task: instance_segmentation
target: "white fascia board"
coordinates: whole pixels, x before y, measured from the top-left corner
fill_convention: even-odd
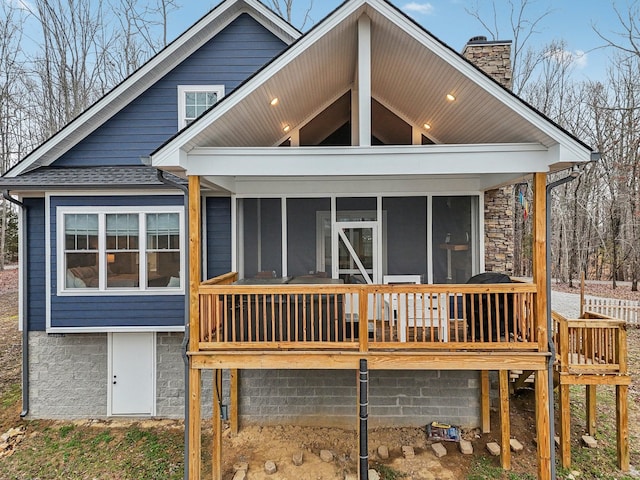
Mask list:
[[[104,327],[47,327],[46,333],[50,334],[67,333],[132,333],[155,332],[159,333],[166,332],[185,332],[185,326],[146,326],[128,327],[106,326]]]
[[[573,150],[578,162],[589,162],[591,150],[586,148],[560,128],[549,121],[526,104],[522,100],[506,91],[496,82],[487,77],[474,66],[460,57],[460,55],[446,47],[420,27],[409,21],[398,11],[386,3],[378,0],[367,0],[371,5],[375,4],[376,8],[391,21],[462,73],[486,90],[490,94],[527,120],[536,127],[567,148]]]
[[[255,0],[244,0],[243,2],[256,12],[264,17],[266,21],[271,22],[275,28],[271,28],[267,23],[262,25],[288,45],[302,36],[302,33],[272,10],[264,5],[262,2]],[[248,8],[242,9],[248,13],[253,13]]]
[[[268,65],[242,85],[210,111],[202,116],[187,129],[153,154],[152,161],[152,166],[160,166],[162,162],[167,162],[165,153],[178,148],[183,148],[203,131],[212,123],[242,102],[244,98],[260,87],[278,72],[313,45],[339,23],[357,10],[365,0],[361,0],[343,5],[339,10],[335,12],[330,20],[319,24],[302,38],[294,46],[277,57]]]
[[[262,25],[289,45],[302,34],[274,12],[255,0],[227,0],[214,9],[131,75],[39,147],[7,173],[8,178],[15,177],[26,171],[43,157],[49,155],[50,159],[42,165],[48,165],[65,153],[99,127],[109,118],[146,90],[165,74],[225,28],[242,13],[247,13],[261,20]],[[225,21],[216,26],[211,34],[201,36],[201,32],[226,13],[230,15]],[[177,54],[182,48],[195,38],[199,38],[198,42],[187,51]],[[171,59],[175,54],[177,58]]]
[[[188,155],[186,170],[189,175],[242,177],[247,176],[344,176],[477,174],[549,171],[549,154],[547,148],[539,144],[474,144],[470,145],[444,145],[385,147],[331,147],[273,148],[194,148]]]
[[[291,177],[285,178],[277,177],[259,178],[253,177],[237,179],[234,192],[238,198],[249,197],[275,198],[322,197],[337,195],[351,196],[355,195],[368,196],[379,194],[389,196],[404,196],[423,195],[427,192],[433,193],[454,194],[464,194],[481,191],[482,176],[466,176],[462,175],[450,176],[442,175],[429,177],[413,175],[407,176],[379,177],[375,178],[367,177]]]

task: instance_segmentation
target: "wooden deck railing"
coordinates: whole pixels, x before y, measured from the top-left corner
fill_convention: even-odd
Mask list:
[[[522,283],[485,285],[353,285],[336,284],[230,285],[238,276],[232,273],[204,282],[199,289],[199,350],[345,350],[364,351],[380,349],[408,350],[413,349],[538,350],[538,331],[534,313],[535,285]]]
[[[626,325],[625,321],[589,312],[585,312],[582,319],[568,319],[553,311],[554,329],[554,336],[557,352],[557,360],[560,373],[581,374],[627,374],[626,355]]]

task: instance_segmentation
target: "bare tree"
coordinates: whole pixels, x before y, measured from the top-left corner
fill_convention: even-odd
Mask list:
[[[40,123],[49,134],[53,134],[69,121],[80,113],[99,96],[100,72],[103,67],[102,54],[106,49],[97,43],[104,38],[103,31],[106,25],[103,8],[101,0],[34,0],[28,5],[32,5],[31,12],[41,29],[41,51],[34,57],[34,71],[41,89],[43,117]]]
[[[269,0],[266,4],[269,6],[282,17],[286,19],[289,23],[293,23],[293,10],[296,0]],[[300,30],[304,29],[308,22],[312,21],[310,16],[312,8],[313,8],[314,0],[308,0],[308,5],[303,15],[302,20],[299,26]]]
[[[24,67],[21,54],[21,46],[24,18],[20,11],[10,4],[4,3],[0,9],[0,174],[4,174],[18,159],[20,154],[18,150],[20,143],[20,114],[22,107],[19,100],[24,92],[22,81],[24,74]],[[2,198],[0,217],[0,270],[4,270],[8,219],[11,206]]]
[[[506,34],[513,42],[512,54],[513,90],[517,95],[531,79],[536,68],[543,59],[543,53],[530,47],[529,43],[534,36],[542,31],[543,22],[554,11],[548,8],[544,9],[541,13],[534,17],[529,16],[530,8],[537,2],[534,0],[508,0],[509,17],[508,22],[509,30]],[[485,14],[481,8],[479,0],[477,0],[472,8],[465,8],[465,11],[479,22],[493,40],[499,40],[502,33],[500,29],[501,21],[499,11],[496,0],[492,0],[489,13]],[[486,6],[486,1],[481,3]]]

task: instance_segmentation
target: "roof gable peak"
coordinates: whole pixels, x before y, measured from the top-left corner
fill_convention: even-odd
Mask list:
[[[303,34],[259,0],[224,0],[202,17],[132,74],[110,90],[107,94],[84,110],[79,116],[73,119],[60,130],[30,153],[6,173],[4,177],[14,177],[42,166],[48,166],[80,142],[157,81],[161,77],[211,39],[242,14],[247,14],[287,44],[291,44]]]

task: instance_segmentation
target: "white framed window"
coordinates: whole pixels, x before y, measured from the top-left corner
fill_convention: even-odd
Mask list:
[[[224,96],[225,92],[224,85],[178,85],[178,129],[182,129],[191,123],[209,108],[220,100]]]
[[[138,294],[142,292],[175,294],[184,292],[184,219],[183,207],[58,207],[57,212],[58,279],[58,294],[84,295],[107,294]]]

